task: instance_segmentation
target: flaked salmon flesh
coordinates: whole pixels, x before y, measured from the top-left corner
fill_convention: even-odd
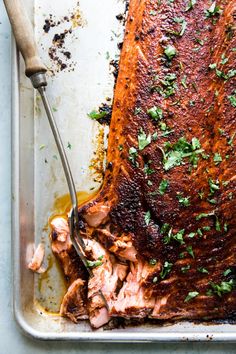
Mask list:
[[[136,318],[153,318],[162,320],[203,319],[226,319],[236,316],[236,201],[235,197],[236,175],[235,137],[236,133],[236,4],[235,0],[200,0],[196,1],[180,0],[173,1],[130,0],[129,9],[114,98],[108,145],[107,164],[103,185],[97,196],[79,209],[81,231],[88,249],[88,257],[95,277],[89,279],[70,242],[67,219],[55,218],[52,224],[52,250],[59,259],[67,280],[69,288],[61,308],[61,314],[75,321],[88,316],[93,327],[97,328],[104,325],[113,317]],[[108,306],[107,308],[98,293],[99,289],[104,293]]]

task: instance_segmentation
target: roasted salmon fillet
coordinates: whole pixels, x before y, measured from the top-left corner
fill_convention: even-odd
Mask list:
[[[236,0],[213,1],[207,0],[130,0],[129,9],[114,98],[104,182],[98,195],[79,210],[81,221],[81,233],[90,251],[89,258],[95,277],[88,280],[80,262],[75,256],[70,242],[67,220],[58,218],[53,221],[52,244],[53,250],[60,260],[70,285],[69,292],[73,291],[72,282],[77,282],[74,287],[78,298],[73,304],[84,304],[84,310],[72,306],[70,311],[62,306],[61,314],[76,320],[87,315],[93,327],[100,327],[112,317],[170,319],[225,319],[236,315],[236,201],[235,197],[236,179],[235,132],[236,126]],[[107,299],[108,309],[104,305],[97,293],[100,288]],[[74,267],[72,272],[67,268]]]

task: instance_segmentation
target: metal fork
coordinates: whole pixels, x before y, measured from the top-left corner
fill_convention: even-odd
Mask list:
[[[30,79],[34,88],[37,89],[42,99],[49,122],[58,150],[68,186],[71,200],[72,207],[69,216],[69,224],[71,241],[77,253],[82,261],[88,272],[90,277],[94,276],[92,271],[88,266],[88,262],[86,256],[86,246],[80,234],[79,225],[78,204],[76,190],[69,163],[65,151],[49,102],[47,97],[46,90],[47,82],[45,74],[47,70],[39,57],[32,27],[25,8],[21,0],[4,0],[9,19],[11,23],[17,46],[23,57],[25,62],[25,73]],[[107,303],[101,289],[99,293],[107,307]]]

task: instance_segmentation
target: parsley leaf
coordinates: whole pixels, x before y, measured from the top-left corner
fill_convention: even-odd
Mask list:
[[[189,254],[192,258],[196,258],[195,257],[191,244],[190,246],[187,246],[186,249]]]
[[[196,0],[190,0],[186,7],[185,11],[187,12],[188,11],[192,9],[196,3]]]
[[[227,97],[233,107],[236,107],[236,92],[235,90],[233,95],[230,95]]]
[[[163,240],[164,244],[168,244],[173,240],[177,241],[181,245],[185,244],[183,237],[185,230],[186,229],[183,229],[179,231],[175,234],[172,233],[172,227],[168,232],[168,233],[164,238]]]
[[[179,36],[183,36],[184,33],[187,27],[187,22],[184,18],[180,18],[176,17],[174,18],[174,22],[179,23],[181,24],[181,28],[179,32],[178,33],[174,33]]]
[[[102,260],[103,256],[101,256],[97,259],[99,260],[93,261],[91,261],[87,260],[87,266],[90,268],[95,268],[103,264]]]
[[[164,53],[168,59],[169,60],[171,61],[176,55],[176,49],[175,47],[171,45],[167,45],[166,49],[165,47]]]
[[[168,170],[176,166],[178,166],[182,164],[184,158],[188,157],[190,162],[196,167],[198,159],[197,154],[199,154],[203,152],[205,150],[197,148],[200,147],[200,143],[197,138],[193,138],[191,143],[187,142],[187,140],[183,137],[171,146],[170,144],[166,145],[166,151],[167,149],[164,159],[164,170]]]
[[[129,150],[129,159],[134,166],[137,166],[136,159],[138,155],[137,149],[135,147],[131,147]]]
[[[177,197],[177,198],[180,204],[186,207],[189,206],[190,206],[190,200],[189,202],[190,197],[183,197],[180,192],[179,194],[178,192]]]
[[[149,225],[151,219],[151,215],[150,211],[147,211],[144,216],[144,219],[147,226]]]
[[[220,297],[224,294],[230,293],[233,290],[235,286],[236,285],[234,280],[232,278],[231,280],[227,282],[223,281],[221,283],[217,284],[216,284],[212,282],[210,283],[211,289],[212,287],[213,293],[214,293]]]
[[[151,135],[146,135],[145,132],[141,129],[139,134],[138,137],[138,144],[139,150],[142,150],[151,143]]]
[[[159,193],[162,195],[164,195],[166,191],[166,188],[167,190],[169,184],[168,180],[163,179],[160,183],[159,188]]]
[[[93,110],[92,112],[91,110],[91,112],[87,114],[91,119],[96,120],[103,118],[106,116],[107,116],[108,113],[104,111],[101,111],[101,112]]]
[[[181,267],[181,271],[182,273],[186,273],[191,267],[192,266],[189,265]]]
[[[233,271],[229,268],[227,269],[223,272],[224,277],[225,276],[229,275],[229,274]]]
[[[210,195],[213,195],[215,192],[216,191],[220,189],[219,182],[218,180],[214,181],[210,178],[208,181],[210,188]]]
[[[205,274],[209,274],[209,272],[206,268],[202,267],[198,267],[197,270],[201,273]]]
[[[147,110],[148,115],[155,120],[162,119],[163,117],[163,112],[161,108],[154,106],[153,107]]]
[[[213,160],[215,164],[216,165],[220,164],[222,162],[222,158],[220,154],[221,153],[215,153],[213,159]]]
[[[207,18],[208,18],[212,17],[216,15],[220,15],[222,13],[222,9],[217,5],[216,6],[216,1],[214,1],[210,7],[209,9],[205,10],[205,14]]]
[[[161,271],[160,274],[161,279],[164,279],[171,271],[173,264],[167,261],[165,261]]]
[[[197,220],[197,221],[203,218],[207,218],[207,217],[215,215],[212,213],[201,213],[199,214],[194,218]]]
[[[185,302],[187,302],[196,297],[199,295],[199,292],[195,291],[191,292],[189,292],[184,301]]]

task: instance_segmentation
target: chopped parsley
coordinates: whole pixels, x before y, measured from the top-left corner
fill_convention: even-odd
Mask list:
[[[147,211],[144,216],[144,219],[147,226],[149,225],[151,219],[151,215],[150,211]]]
[[[216,215],[215,227],[216,231],[219,231],[220,233],[221,229],[221,225],[219,220],[217,216]]]
[[[236,107],[236,90],[235,90],[233,95],[230,95],[227,97],[233,107]]]
[[[143,110],[139,107],[135,107],[134,111],[134,115],[137,115],[141,113],[142,111]]]
[[[189,206],[190,206],[190,200],[189,202],[190,197],[183,197],[181,193],[178,193],[177,196],[177,198],[180,204],[186,207]]]
[[[216,4],[216,2],[215,0],[207,10],[205,10],[205,14],[207,18],[208,18],[212,17],[216,15],[220,15],[222,12],[221,8]]]
[[[184,235],[185,230],[183,229],[179,231],[175,234],[172,233],[172,227],[168,232],[168,233],[164,238],[163,240],[164,244],[168,244],[173,240],[177,241],[181,245],[185,244],[183,237]]]
[[[216,191],[220,189],[219,182],[218,180],[214,181],[210,178],[208,181],[210,189],[210,195],[213,195],[215,192]]]
[[[197,155],[203,152],[203,149],[200,149],[200,143],[197,138],[193,138],[191,143],[188,142],[185,138],[186,137],[181,137],[177,142],[172,145],[170,143],[166,143],[166,152],[164,158],[164,168],[166,171],[176,166],[178,166],[184,163],[183,159],[185,158],[189,158],[190,164],[191,162],[195,168],[197,165],[198,160],[198,156]]]
[[[164,234],[170,230],[170,225],[168,223],[164,223],[161,228],[160,231],[161,234]]]
[[[161,108],[154,106],[153,107],[147,110],[148,115],[155,120],[162,119],[163,117],[163,112]]]
[[[206,268],[202,267],[198,267],[197,270],[201,273],[205,274],[209,274],[209,272]]]
[[[155,265],[157,264],[157,260],[153,258],[149,260],[149,264],[154,266]]]
[[[216,63],[212,63],[214,64],[210,64],[209,67],[211,70],[216,69],[217,66]]]
[[[67,147],[67,148],[71,150],[72,146],[70,142],[68,142]]]
[[[167,189],[169,184],[168,180],[163,179],[160,183],[159,188],[159,193],[162,195],[164,195]]]
[[[184,88],[187,89],[187,85],[186,82],[187,76],[186,75],[181,79],[181,83]]]
[[[129,150],[129,159],[134,166],[138,166],[137,165],[136,159],[138,155],[137,149],[135,147],[131,147]]]
[[[197,221],[203,218],[207,218],[207,217],[215,215],[212,213],[201,213],[199,214],[194,218],[197,220]]]
[[[190,0],[187,5],[185,10],[186,12],[192,9],[193,9],[194,5],[196,4],[196,0]]]
[[[151,135],[146,135],[144,131],[141,129],[138,136],[138,144],[139,150],[143,150],[146,147],[151,143]]]
[[[186,250],[192,258],[196,258],[195,257],[191,244],[190,246],[188,246],[187,245]]]
[[[227,276],[232,273],[232,271],[229,267],[228,269],[226,269],[223,273],[224,276]]]
[[[212,204],[217,204],[217,200],[213,198],[211,199],[208,198],[207,201]]]
[[[165,261],[161,271],[160,274],[161,279],[164,279],[171,271],[173,264],[167,261]]]
[[[189,233],[188,237],[191,238],[195,237],[196,233],[194,232],[190,232],[192,233]]]
[[[103,256],[101,256],[97,259],[99,260],[93,261],[87,260],[87,267],[91,268],[95,268],[102,265],[103,264],[102,260]]]
[[[216,165],[220,164],[222,162],[222,158],[220,154],[221,153],[215,153],[213,159],[213,160],[215,164]]]
[[[225,57],[225,53],[223,53],[221,57],[222,61],[221,59],[220,65],[221,64],[223,65],[227,63],[229,59]]]
[[[166,49],[165,47],[164,53],[168,59],[169,60],[171,61],[176,55],[176,49],[175,47],[171,45],[167,45]]]
[[[195,291],[191,291],[193,292],[189,292],[184,301],[185,302],[187,302],[196,297],[199,295],[199,292]]]
[[[192,266],[189,265],[181,267],[181,272],[183,273],[187,273],[187,272],[191,267]]]
[[[175,94],[175,90],[177,89],[177,85],[175,81],[177,78],[175,73],[170,73],[166,75],[163,80],[160,80],[161,84],[163,85],[163,89],[161,88],[158,89],[157,91],[158,91],[166,98],[167,98]]]
[[[104,111],[101,112],[93,110],[92,112],[91,110],[91,112],[87,114],[91,119],[96,120],[103,118],[106,116],[107,116],[108,113]]]
[[[218,284],[211,282],[210,285],[212,289],[210,289],[211,291],[212,292],[220,297],[224,294],[230,293],[234,288],[235,286],[236,285],[234,280],[232,278],[230,281],[226,282],[227,281],[222,281],[222,282]],[[208,294],[210,294],[209,292]]]
[[[187,21],[183,18],[181,18],[175,17],[174,20],[174,22],[181,24],[181,28],[179,32],[176,33],[176,32],[173,33],[179,36],[183,36],[184,33],[186,29],[187,25]]]

